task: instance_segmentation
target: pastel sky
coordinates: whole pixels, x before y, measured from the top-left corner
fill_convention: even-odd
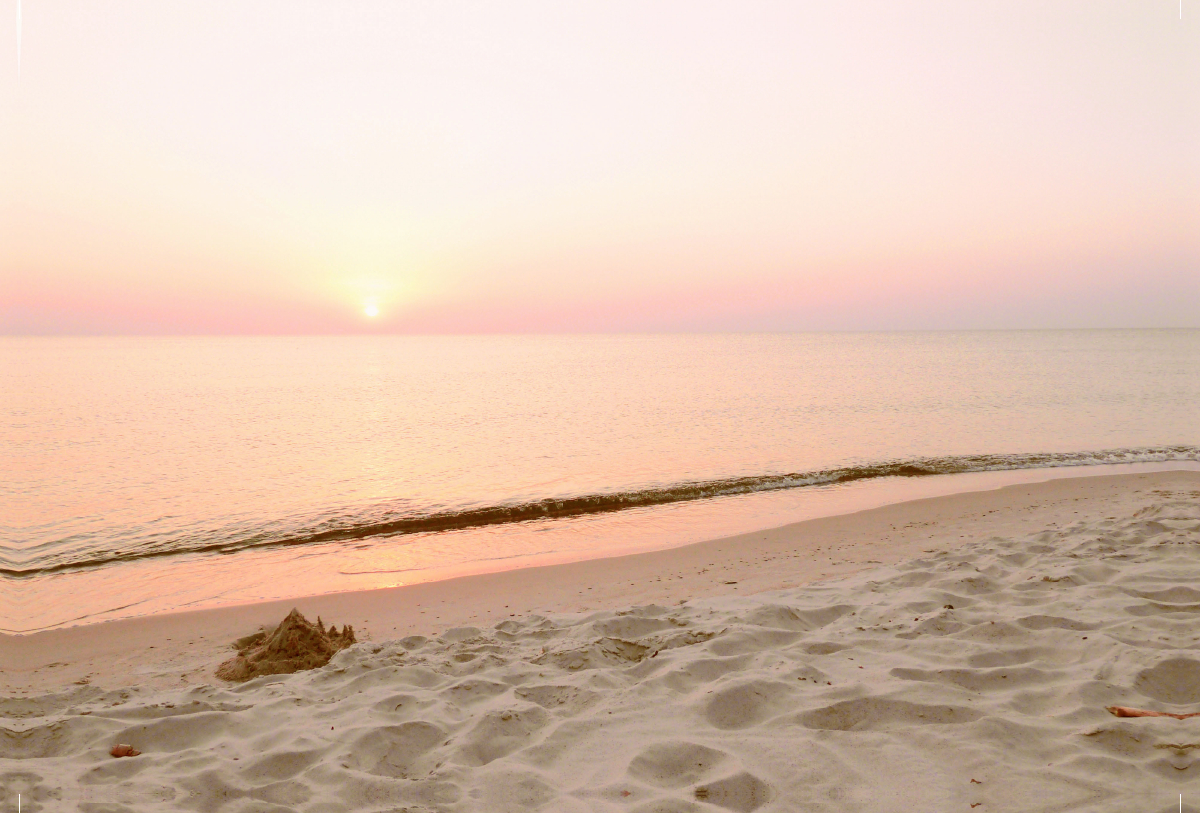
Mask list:
[[[1200,327],[1200,0],[1160,0],[1021,0],[750,2],[579,0],[545,2],[226,0],[22,0],[19,78],[16,0],[0,16],[0,334],[671,331],[1075,327]]]

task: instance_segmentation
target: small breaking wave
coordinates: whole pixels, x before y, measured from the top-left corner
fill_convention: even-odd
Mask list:
[[[991,471],[1159,462],[1200,462],[1200,446],[1182,445],[1066,453],[949,456],[888,461],[807,471],[693,481],[615,492],[547,497],[540,500],[452,510],[418,511],[390,511],[384,506],[365,517],[362,512],[336,516],[311,525],[267,532],[195,534],[182,538],[144,542],[124,551],[107,550],[57,554],[53,561],[13,562],[11,548],[0,562],[0,577],[29,578],[58,572],[97,568],[142,559],[191,554],[231,554],[246,550],[356,541],[377,537],[450,531],[499,524],[548,520],[759,492],[833,485],[891,477],[918,477]]]

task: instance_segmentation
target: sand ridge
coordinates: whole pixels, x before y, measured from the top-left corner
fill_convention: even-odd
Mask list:
[[[1032,533],[983,539],[840,579],[793,589],[581,613],[519,615],[488,627],[465,627],[343,649],[324,669],[225,686],[109,691],[86,685],[50,696],[0,701],[0,783],[24,790],[30,811],[89,801],[117,810],[629,811],[633,813],[692,813],[728,811],[1178,810],[1178,794],[1200,786],[1200,719],[1115,718],[1104,709],[1113,704],[1187,713],[1200,705],[1200,491],[1194,487],[1146,491],[1126,513],[1080,518]],[[113,742],[128,742],[145,753],[119,761],[106,755]]]

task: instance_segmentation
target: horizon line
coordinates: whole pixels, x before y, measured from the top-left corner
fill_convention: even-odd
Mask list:
[[[1130,327],[1118,327],[926,328],[874,328],[763,330],[687,330],[579,331],[522,331],[440,332],[417,333],[395,332],[312,332],[286,333],[204,333],[197,332],[179,333],[0,333],[0,339],[61,338],[315,338],[396,337],[419,338],[442,337],[594,336],[747,335],[853,334],[898,333],[961,333],[1106,332],[1200,331],[1200,326],[1176,326]]]

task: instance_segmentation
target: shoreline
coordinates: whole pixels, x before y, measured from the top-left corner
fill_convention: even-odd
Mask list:
[[[876,478],[838,486],[778,490],[597,514],[556,521],[508,524],[428,536],[381,537],[368,547],[331,543],[303,549],[286,548],[244,552],[231,556],[188,556],[143,560],[116,567],[74,572],[28,583],[16,582],[12,593],[0,599],[0,635],[26,636],[46,631],[126,619],[389,588],[518,569],[586,561],[668,549],[916,500],[1061,479],[1184,470],[1200,471],[1200,461],[1148,462],[988,471],[920,477]]]
[[[647,604],[675,605],[699,598],[750,594],[809,585],[994,537],[1023,535],[1117,507],[1153,489],[1173,486],[1200,487],[1200,472],[1179,470],[1154,473],[1083,476],[914,500],[661,550],[482,574],[394,587],[165,614],[56,629],[20,636],[0,635],[0,696],[28,697],[67,690],[86,683],[112,690],[136,685],[161,688],[220,683],[211,672],[230,653],[233,639],[278,622],[293,606],[328,623],[353,625],[361,641],[382,642],[416,634],[430,636],[457,626],[490,627],[505,620],[541,613],[577,613]]]

